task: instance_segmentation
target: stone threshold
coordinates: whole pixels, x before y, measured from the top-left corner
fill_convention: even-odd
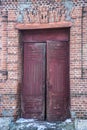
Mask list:
[[[74,127],[74,125],[72,121],[70,120],[72,119],[67,119],[66,121],[62,122],[53,122],[39,121],[35,119],[25,119],[21,118],[14,122],[11,118],[1,118],[0,121],[0,130],[75,130]]]
[[[3,117],[1,118],[0,119],[0,130],[87,130],[87,120],[76,119],[73,121],[70,119],[68,119],[63,122],[53,122],[39,121],[35,119],[27,119],[21,118],[16,121],[12,120],[14,119],[9,117],[5,118],[7,117]]]

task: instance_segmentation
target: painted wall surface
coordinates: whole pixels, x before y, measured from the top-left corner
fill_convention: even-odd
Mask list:
[[[14,117],[19,117],[21,112],[21,88],[23,72],[21,71],[23,70],[22,63],[22,51],[23,47],[21,43],[21,35],[20,30],[17,29],[16,26],[18,24],[23,27],[24,26],[30,24],[32,25],[39,24],[42,28],[43,24],[49,25],[51,23],[59,24],[60,27],[64,26],[64,23],[66,23],[70,22],[72,25],[70,29],[70,94],[71,104],[70,109],[72,117],[74,116],[76,117],[87,118],[87,0],[49,0],[51,1],[45,0],[24,0],[20,1],[14,0],[14,3],[10,0],[6,1],[2,1],[0,5],[0,31],[1,29],[0,36],[0,116],[3,117],[9,116]]]

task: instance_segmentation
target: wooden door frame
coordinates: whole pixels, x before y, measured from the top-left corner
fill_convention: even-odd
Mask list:
[[[68,34],[68,38],[69,39],[65,40],[69,42],[70,38],[70,28],[67,28],[68,32],[67,36]],[[24,58],[24,42],[22,38],[21,42],[22,40],[21,44],[22,42],[22,49],[23,47],[22,51],[23,56]],[[23,72],[24,65],[24,61],[22,59],[23,67],[22,65],[22,70]],[[62,29],[64,28],[58,29],[56,28],[57,32],[58,31]],[[43,39],[40,43],[46,42],[48,41],[43,41]],[[23,34],[23,30],[21,30],[21,34]],[[33,31],[36,30],[35,28]],[[54,30],[56,29],[54,28],[53,28]],[[43,31],[44,31],[44,30],[40,29]],[[23,75],[22,78],[23,80]],[[66,29],[65,27],[64,29]],[[46,30],[48,29],[44,29]],[[63,41],[65,41],[64,39]],[[35,42],[34,40],[33,42]],[[36,42],[38,42],[37,40]],[[52,28],[51,27],[51,29],[52,29]],[[38,29],[37,28],[37,30],[38,30]],[[28,29],[28,31],[29,31],[29,30]],[[31,30],[30,29],[30,31],[31,31]],[[51,31],[51,33],[52,33],[52,32]],[[60,39],[60,41],[61,41],[61,40]],[[70,79],[70,78],[69,77],[69,79]],[[22,105],[22,102],[21,103]],[[46,109],[46,108],[45,107],[45,109]],[[46,112],[45,111],[45,113],[46,113]],[[46,118],[46,117],[45,116],[45,118]]]

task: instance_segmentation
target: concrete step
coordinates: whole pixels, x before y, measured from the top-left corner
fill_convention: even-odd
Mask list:
[[[76,130],[74,129],[74,125],[73,122],[70,120],[72,119],[68,119],[64,122],[52,122],[40,121],[32,119],[27,119],[27,120],[22,118],[18,120],[14,123],[11,123],[10,128],[10,130]]]

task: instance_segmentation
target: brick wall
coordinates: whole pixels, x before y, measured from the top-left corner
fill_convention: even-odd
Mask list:
[[[85,0],[53,0],[49,2],[48,0],[30,0],[26,1],[20,0],[17,3],[17,0],[13,2],[10,0],[9,1],[1,2],[0,9],[0,31],[1,29],[0,38],[0,116],[2,117],[4,116],[19,117],[21,112],[21,88],[22,80],[23,72],[22,74],[23,69],[22,64],[22,52],[21,35],[21,31],[15,27],[19,25],[24,28],[25,26],[29,24],[33,27],[33,25],[37,24],[43,27],[45,23],[47,27],[50,23],[55,23],[56,26],[58,23],[58,27],[62,27],[64,26],[68,27],[67,23],[71,23],[72,25],[70,28],[70,98],[71,102],[70,109],[72,117],[74,115],[79,118],[87,118],[87,1]]]

